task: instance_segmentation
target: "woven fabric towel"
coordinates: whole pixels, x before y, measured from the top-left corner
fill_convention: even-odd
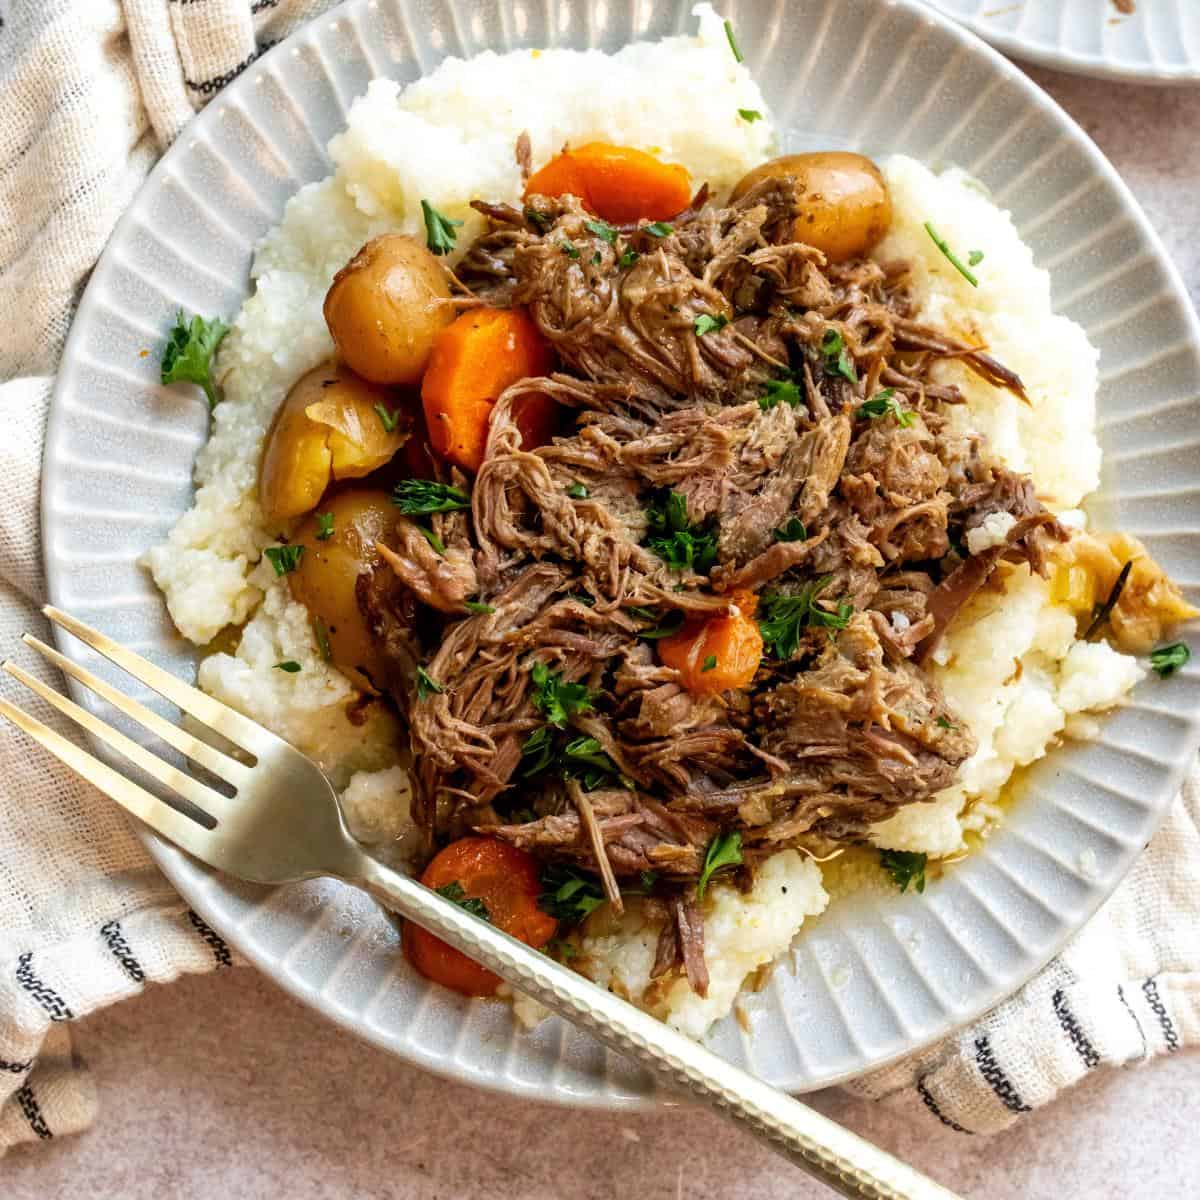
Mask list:
[[[24,629],[47,635],[36,607],[43,599],[37,501],[43,430],[54,373],[75,301],[116,220],[159,155],[200,105],[292,27],[331,5],[331,0],[16,0],[0,2],[0,375],[0,591],[0,652],[10,652]],[[95,1099],[86,1074],[71,1052],[68,1022],[157,982],[231,964],[230,949],[177,896],[153,866],[115,806],[11,731],[0,736],[0,1119],[0,1155],[11,1145],[83,1129],[94,1119]],[[969,1030],[852,1086],[856,1093],[907,1105],[918,1119],[936,1120],[967,1133],[996,1131],[1036,1107],[1093,1068],[1148,1060],[1200,1039],[1200,832],[1200,786],[1191,783],[1125,885],[1064,954],[1016,996]],[[14,695],[1,675],[0,690],[56,725],[47,707]]]

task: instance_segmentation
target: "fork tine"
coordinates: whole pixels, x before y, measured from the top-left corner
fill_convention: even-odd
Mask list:
[[[245,765],[228,756],[206,742],[188,733],[137,701],[127,696],[85,668],[80,666],[31,634],[25,633],[22,640],[61,670],[100,696],[113,706],[146,727],[164,741],[217,776],[236,786],[243,786],[248,780],[249,770]]]
[[[104,792],[128,812],[172,842],[203,861],[208,861],[208,835],[202,826],[175,810],[141,787],[4,698],[0,697],[0,715],[22,730],[77,774]]]
[[[108,637],[53,606],[47,605],[41,610],[47,618],[172,702],[179,708],[251,753],[261,753],[266,743],[272,747],[285,743],[258,724],[199,690],[184,683],[168,672],[122,646]]]
[[[214,818],[229,807],[227,798],[170,764],[39,680],[10,660],[2,664],[3,670],[36,693],[58,710],[195,806]]]

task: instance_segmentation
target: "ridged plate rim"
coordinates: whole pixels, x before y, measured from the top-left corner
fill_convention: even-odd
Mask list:
[[[754,1042],[730,1019],[712,1035],[713,1047],[796,1091],[826,1086],[883,1065],[961,1028],[1021,985],[1049,960],[1113,891],[1166,811],[1200,740],[1200,680],[1192,667],[1178,683],[1188,701],[1177,713],[1163,707],[1163,694],[1141,689],[1139,702],[1109,724],[1123,740],[1108,770],[1135,772],[1124,792],[1109,788],[1095,825],[1073,810],[1069,788],[1053,781],[1065,772],[1105,790],[1104,775],[1080,775],[1063,755],[1036,772],[1031,795],[1001,834],[922,897],[893,897],[882,910],[868,900],[846,902],[823,917],[798,944],[799,977],[776,971],[764,999],[753,1000]],[[496,1005],[461,1006],[446,995],[413,988],[386,924],[349,890],[311,884],[253,900],[254,891],[220,879],[148,834],[150,853],[197,912],[284,989],[357,1035],[447,1077],[528,1098],[607,1108],[638,1108],[654,1095],[651,1084],[584,1039],[549,1021],[531,1039],[508,1031],[498,1059],[494,1041]],[[128,377],[138,402],[167,404],[150,380],[104,359],[104,324],[148,215],[201,147],[237,148],[221,121],[253,110],[260,79],[303,80],[288,64],[305,53],[348,70],[338,39],[350,29],[364,51],[363,68],[375,70],[368,42],[394,14],[414,37],[409,0],[351,0],[285,39],[214,100],[155,169],[116,229],[80,304],[55,390],[47,436],[42,513],[47,581],[52,602],[91,617],[76,584],[100,571],[90,596],[112,632],[181,669],[180,639],[171,636],[152,588],[142,589],[126,603],[104,605],[103,574],[130,571],[129,546],[105,556],[63,549],[86,514],[82,501],[64,502],[76,480],[111,475],[108,500],[131,488],[126,507],[105,510],[134,524],[148,521],[136,506],[136,488],[166,490],[168,506],[178,503],[176,472],[163,483],[151,469],[72,453],[97,441],[95,409],[86,408],[106,377]],[[1154,273],[1160,302],[1179,333],[1149,361],[1177,357],[1188,395],[1162,407],[1200,419],[1200,330],[1175,269],[1127,188],[1090,140],[1053,101],[1003,58],[946,18],[913,0],[778,0],[773,13],[811,19],[820,46],[837,15],[857,6],[871,35],[894,21],[907,41],[939,57],[947,90],[958,71],[977,71],[988,81],[976,105],[943,113],[939,146],[951,147],[989,99],[1022,103],[1017,132],[1053,134],[1044,153],[1024,165],[1009,187],[1064,153],[1085,179],[1062,203],[1072,210],[1094,196],[1115,210],[1100,232],[1114,240],[1127,226],[1137,251],[1129,263]],[[1033,944],[1016,939],[1000,920],[1023,921],[1012,888],[1050,912],[1028,882],[1038,870],[1071,901],[1071,911]],[[911,921],[946,944],[940,954],[971,982],[960,997],[950,976],[920,969],[897,929]],[[1042,818],[1076,823],[1063,845],[1106,849],[1094,874],[1049,852],[1061,842],[1029,840]],[[746,0],[724,6],[739,28],[753,66],[769,5]],[[985,953],[963,944],[947,915],[996,954],[996,938],[1012,940],[1019,967],[990,978]],[[1182,506],[1188,523],[1178,536],[1163,527],[1166,549],[1195,563],[1200,529],[1200,496]],[[170,408],[181,428],[138,427],[138,434],[173,438],[181,457],[199,442],[199,425]],[[899,955],[901,1007],[879,966],[859,950],[877,936],[879,949]],[[373,990],[354,1010],[335,990],[374,970]],[[494,4],[441,0],[457,31],[469,25],[465,10],[495,13]],[[595,5],[578,4],[560,12],[572,29],[594,30]],[[1172,751],[1163,763],[1147,763],[1141,746],[1150,732]],[[841,1000],[839,952],[862,968]],[[986,152],[985,180],[1017,134],[1008,133]],[[282,954],[269,944],[291,921],[303,930]],[[310,982],[302,971],[312,956],[333,955],[325,974]],[[915,1030],[912,1003],[935,1007],[937,1018]],[[309,151],[298,142],[273,148],[284,165]],[[162,300],[139,319],[146,335],[159,328]],[[339,949],[338,922],[367,922]],[[398,995],[401,1007],[381,1021],[365,1017]],[[1075,301],[1093,294],[1096,276],[1068,290]],[[61,638],[64,653],[98,666],[77,644]],[[883,1021],[891,1031],[884,1049],[868,1047]],[[1137,379],[1146,367],[1127,361],[1117,375]],[[177,251],[201,273],[202,251]],[[841,1027],[811,1032],[815,1013]],[[931,100],[911,114],[905,130],[928,115]],[[99,710],[90,694],[73,687],[77,700]],[[153,273],[144,269],[136,281],[153,291]],[[672,28],[680,27],[687,4],[675,6]],[[1105,764],[1084,749],[1070,759]],[[1117,410],[1116,423],[1145,421]],[[1194,600],[1200,574],[1187,579]],[[1113,272],[1099,272],[1106,293]],[[760,74],[774,65],[766,51]],[[533,1063],[532,1076],[515,1069]]]

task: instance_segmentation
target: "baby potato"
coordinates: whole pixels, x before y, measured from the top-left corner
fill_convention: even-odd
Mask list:
[[[381,561],[374,545],[390,533],[398,513],[387,491],[359,486],[331,496],[321,508],[326,527],[332,517],[332,533],[322,540],[317,537],[323,526],[314,512],[296,530],[291,541],[304,547],[298,566],[287,576],[294,598],[306,606],[314,620],[321,620],[328,635],[331,661],[356,686],[372,695],[378,690],[360,668],[365,666],[369,673],[377,652],[356,598],[357,576],[373,569]]]
[[[734,188],[732,198],[736,200],[762,179],[774,177],[790,177],[794,180],[799,211],[794,228],[794,239],[822,250],[829,262],[839,262],[868,253],[889,230],[892,218],[892,205],[887,186],[877,166],[869,158],[850,152],[826,151],[784,156],[771,160],[750,171]]]
[[[409,425],[398,419],[389,432],[377,408],[381,405],[392,419],[399,409],[389,390],[366,382],[343,365],[330,360],[298,379],[276,414],[266,439],[259,475],[260,501],[268,520],[280,520],[310,511],[318,502],[332,479],[359,478],[387,463],[407,441]]]
[[[436,333],[454,319],[455,314],[445,273],[430,252],[413,237],[389,233],[369,241],[335,277],[324,302],[324,317],[341,357],[362,377],[380,384],[412,384],[419,381],[427,363]]]

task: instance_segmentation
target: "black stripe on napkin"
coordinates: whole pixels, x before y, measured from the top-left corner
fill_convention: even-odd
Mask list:
[[[946,1115],[937,1103],[925,1083],[925,1077],[921,1076],[915,1082],[916,1089],[927,1109],[944,1125],[957,1132],[968,1135],[972,1135],[973,1131],[967,1129]]]
[[[23,1062],[12,1062],[0,1059],[0,1072],[9,1073],[16,1075],[22,1075],[28,1072],[32,1068],[34,1060],[30,1060]]]
[[[25,991],[37,1000],[53,1021],[63,1021],[73,1019],[74,1013],[59,994],[34,975],[31,965],[33,954],[28,950],[19,956],[16,972],[16,979]]]
[[[53,1138],[53,1134],[45,1120],[39,1105],[30,1085],[26,1083],[14,1094],[31,1128],[40,1140],[48,1140]]]
[[[1064,992],[1060,989],[1054,992],[1052,1002],[1055,1013],[1062,1028],[1087,1068],[1094,1068],[1100,1061],[1100,1056],[1080,1026],[1075,1016],[1067,1004]]]
[[[1006,1108],[1015,1113],[1024,1113],[1032,1111],[1031,1107],[1024,1102],[1012,1083],[996,1061],[987,1035],[975,1040],[976,1062],[981,1075],[990,1086]]]
[[[1168,1052],[1173,1052],[1179,1049],[1179,1039],[1174,1026],[1161,1000],[1155,980],[1148,977],[1142,984],[1142,990],[1147,1000],[1148,1005],[1158,1020]]]
[[[129,977],[136,983],[144,983],[146,978],[145,973],[135,957],[122,932],[119,921],[113,920],[102,925],[99,932],[107,947]]]
[[[185,80],[187,87],[209,97],[221,90],[230,83],[258,58],[277,43],[276,39],[265,41],[244,59],[229,70],[211,78],[199,81]]]
[[[232,965],[232,958],[228,945],[195,911],[189,910],[187,916],[201,938],[210,948],[214,956],[218,968],[228,967]]]

